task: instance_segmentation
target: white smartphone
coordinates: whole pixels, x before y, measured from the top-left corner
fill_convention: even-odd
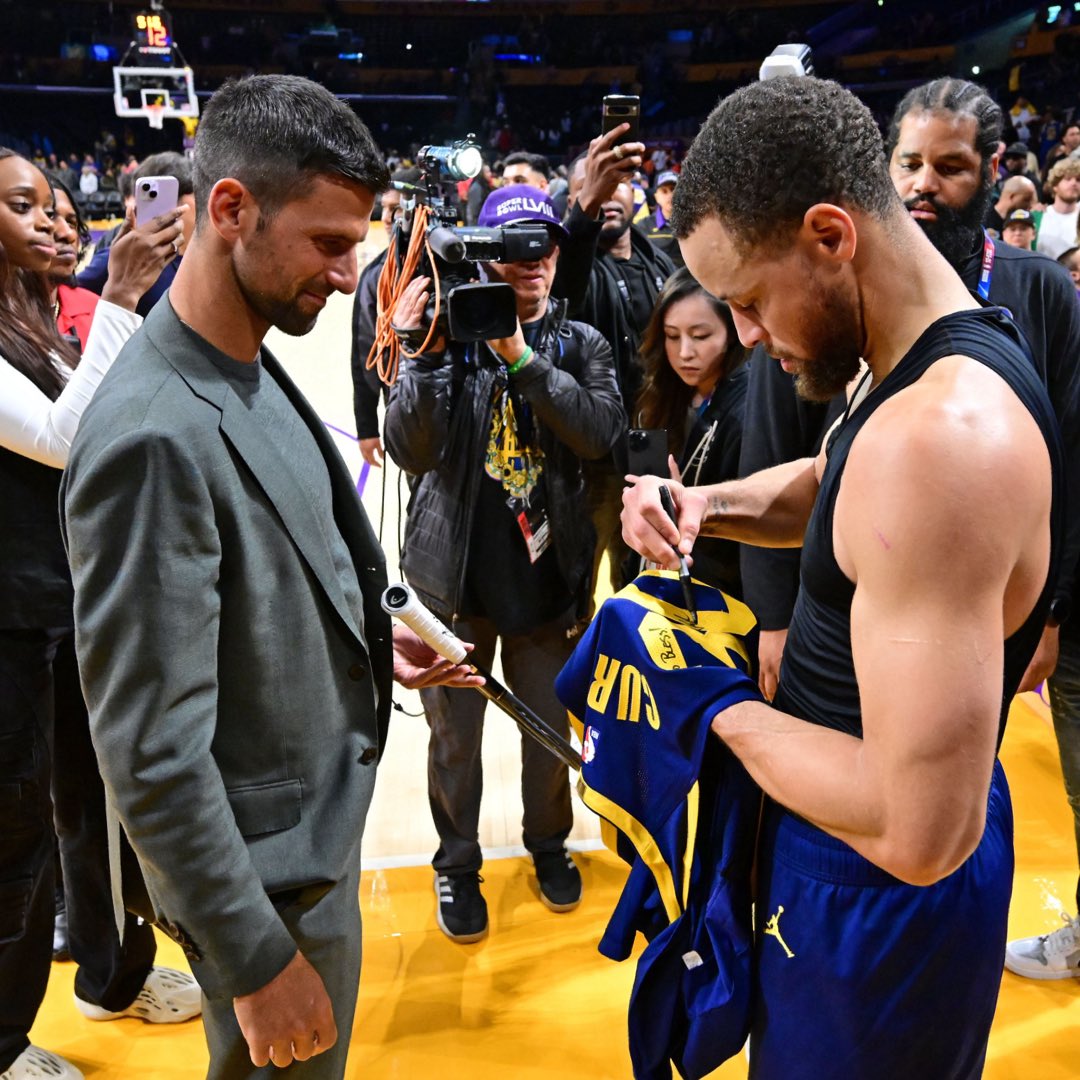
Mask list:
[[[159,176],[155,177],[143,177],[135,182],[135,201],[136,227],[141,227],[159,215],[170,212],[176,208],[178,201],[178,179],[171,176]]]

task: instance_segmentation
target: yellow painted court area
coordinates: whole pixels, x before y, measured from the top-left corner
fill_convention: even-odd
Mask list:
[[[492,924],[488,940],[468,947],[451,944],[436,927],[431,871],[425,865],[367,872],[363,877],[364,968],[348,1076],[368,1080],[539,1078],[619,1080],[630,1076],[625,1042],[625,1008],[633,973],[631,963],[617,965],[601,957],[594,948],[621,888],[625,871],[609,853],[580,853],[586,896],[577,912],[553,916],[537,900],[529,859],[511,858],[489,861],[483,871]],[[1055,928],[1059,910],[1070,907],[1076,872],[1071,829],[1048,711],[1031,696],[1015,704],[1002,756],[1011,783],[1016,816],[1017,870],[1010,930],[1014,937]],[[46,1004],[32,1035],[37,1043],[65,1055],[95,1080],[191,1080],[205,1074],[206,1056],[199,1023],[156,1029],[132,1019],[97,1025],[78,1016],[71,1004],[73,965],[55,965]],[[994,1080],[1074,1080],[1080,1073],[1080,981],[1030,982],[1005,974],[985,1076]],[[712,1075],[723,1080],[746,1077],[746,1061],[737,1058]],[[180,950],[163,939],[159,960],[183,967]]]

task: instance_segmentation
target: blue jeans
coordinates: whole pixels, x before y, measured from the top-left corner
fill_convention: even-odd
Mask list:
[[[1080,637],[1061,636],[1058,665],[1049,682],[1049,696],[1067,797],[1072,811],[1078,856],[1080,862]],[[1078,880],[1075,912],[1080,912],[1080,880]]]

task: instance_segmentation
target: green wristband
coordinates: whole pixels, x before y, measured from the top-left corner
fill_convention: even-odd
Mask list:
[[[519,371],[531,361],[533,357],[533,349],[527,345],[522,355],[511,365],[507,369],[508,374],[513,374]]]

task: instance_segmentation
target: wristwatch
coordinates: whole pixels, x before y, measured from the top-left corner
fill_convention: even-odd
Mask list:
[[[1071,616],[1072,600],[1068,597],[1056,597],[1051,602],[1049,608],[1049,621],[1051,625],[1058,626],[1064,625]]]

